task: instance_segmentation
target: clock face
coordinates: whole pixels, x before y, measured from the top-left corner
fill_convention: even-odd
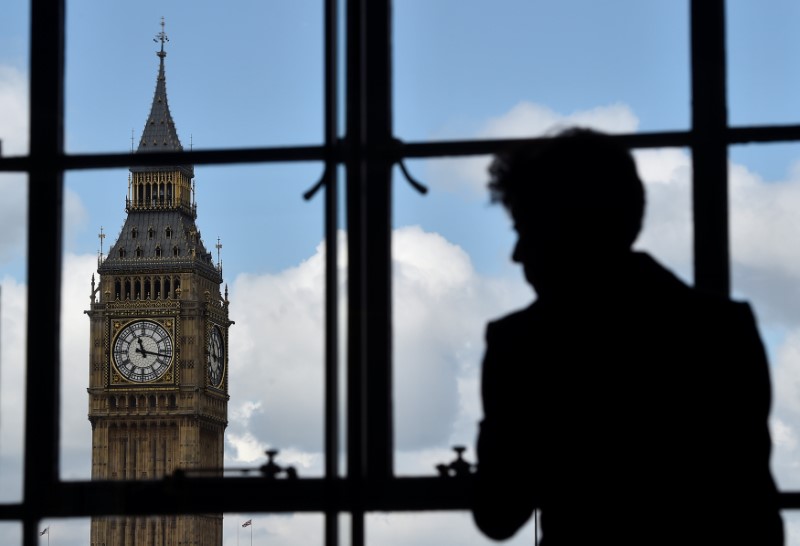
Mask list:
[[[114,342],[113,355],[114,364],[121,375],[131,381],[142,383],[156,380],[166,372],[172,360],[173,352],[173,342],[168,332],[158,323],[151,321],[144,320],[130,323],[118,333]]]
[[[220,330],[217,326],[212,326],[209,334],[207,350],[207,369],[209,384],[215,387],[219,387],[222,382],[224,369],[224,343],[222,334]]]

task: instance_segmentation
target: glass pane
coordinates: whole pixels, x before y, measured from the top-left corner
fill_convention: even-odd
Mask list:
[[[748,301],[753,307],[770,362],[773,396],[770,422],[773,442],[772,469],[780,489],[800,490],[800,472],[796,464],[800,457],[800,390],[800,289],[800,262],[794,244],[800,234],[800,219],[797,214],[800,199],[800,144],[778,146],[764,145],[731,148],[730,201],[732,276],[734,297]]]
[[[693,283],[693,269],[692,159],[688,149],[665,148],[663,149],[644,149],[634,151],[638,172],[645,185],[646,197],[646,208],[643,229],[634,246],[635,250],[647,252],[688,284]]]
[[[311,0],[283,3],[267,3],[251,0],[236,3],[235,10],[216,2],[183,0],[166,5],[152,0],[128,4],[114,4],[84,0],[69,0],[67,8],[66,107],[66,146],[70,152],[125,151],[138,146],[154,100],[159,66],[160,41],[151,41],[161,31],[159,16],[164,16],[169,43],[164,43],[167,98],[183,149],[320,143],[322,139],[322,73],[322,2]],[[163,146],[163,134],[157,131],[155,146]],[[160,113],[167,103],[153,105]],[[155,115],[156,130],[163,115]]]
[[[22,546],[22,524],[17,522],[12,522],[4,521],[0,523],[0,534],[3,538],[3,542],[9,546]]]
[[[781,513],[784,521],[785,539],[785,544],[788,546],[796,546],[800,545],[800,512],[796,510],[790,511],[786,510]]]
[[[94,456],[117,457],[117,477],[155,478],[179,466],[218,468],[222,457],[226,467],[258,467],[266,461],[265,449],[280,449],[276,463],[294,467],[301,477],[320,476],[323,468],[323,331],[324,247],[322,239],[322,198],[308,203],[300,196],[320,175],[320,164],[196,168],[195,218],[190,199],[183,204],[184,181],[176,172],[134,172],[128,193],[128,170],[68,172],[66,179],[67,192],[64,276],[62,299],[62,477],[73,479],[91,477],[92,442],[98,447]],[[189,411],[204,416],[206,428],[196,430],[198,450],[194,462],[175,452],[179,424],[170,425],[169,416]],[[94,433],[86,417],[87,405],[95,422]],[[214,425],[227,419],[227,429]]]
[[[366,541],[369,546],[399,546],[412,544],[416,546],[439,546],[443,544],[457,544],[466,546],[498,544],[498,543],[482,535],[473,522],[470,514],[466,512],[447,512],[445,513],[410,513],[368,514],[366,518]],[[535,531],[532,518],[513,538],[503,543],[512,546],[518,546],[534,544]]]
[[[0,20],[0,156],[22,155],[28,152],[29,132],[28,86],[30,21],[28,2],[24,0],[10,0],[3,5],[3,16]]]
[[[486,190],[488,155],[474,158],[407,161],[410,172],[431,185],[431,192],[424,197],[414,192],[399,173],[394,179],[393,298],[395,349],[396,471],[400,474],[435,474],[437,464],[454,461],[453,445],[467,446],[466,459],[475,462],[473,447],[482,410],[479,394],[480,370],[484,347],[484,330],[488,321],[529,305],[534,293],[525,282],[520,267],[510,259],[516,238],[509,217],[500,205],[489,206]],[[635,151],[639,172],[645,183],[648,203],[643,231],[635,249],[647,251],[685,280],[692,279],[691,158],[685,149],[659,149]]]
[[[612,3],[577,0],[558,2],[533,2],[517,0],[496,4],[474,0],[427,1],[407,0],[394,5],[394,85],[396,134],[402,139],[417,140],[533,136],[554,124],[600,124],[609,131],[625,132],[688,128],[689,121],[689,71],[688,2],[680,1],[641,2],[625,0]]]
[[[223,546],[245,546],[265,544],[281,546],[314,546],[323,544],[324,526],[324,519],[322,515],[316,514],[284,514],[280,515],[248,514],[225,514],[223,523],[224,529]]]
[[[533,295],[509,257],[514,240],[510,222],[501,207],[487,207],[487,198],[459,170],[464,169],[477,179],[481,175],[466,168],[480,165],[483,158],[464,162],[444,160],[408,161],[407,166],[413,174],[431,185],[431,192],[424,197],[415,192],[397,171],[394,179],[393,296],[395,418],[396,474],[434,474],[438,463],[449,463],[454,457],[452,445],[472,447],[481,410],[478,393],[485,324],[490,318],[497,317],[529,303]]]
[[[758,2],[728,1],[726,6],[728,71],[728,88],[730,121],[731,125],[785,123],[797,123],[800,119],[800,107],[796,99],[800,90],[800,76],[797,69],[797,61],[800,50],[800,39],[796,31],[796,22],[800,16],[800,5],[790,0],[777,0],[767,5]]]
[[[39,544],[43,546],[52,544],[54,546],[61,545],[74,546],[85,544],[90,544],[91,518],[76,518],[74,519],[46,519],[39,522],[39,531],[40,533]]]
[[[136,540],[149,544],[182,544],[187,528],[199,529],[199,533],[205,538],[217,536],[223,546],[232,546],[269,543],[280,546],[300,546],[322,544],[323,526],[323,516],[311,514],[263,515],[225,514],[224,517],[206,516],[165,516],[133,517],[111,516],[103,518],[49,519],[40,522],[41,544],[74,546],[91,544],[91,537],[99,544],[104,543],[110,545],[122,544],[125,538],[132,543]],[[21,525],[4,524],[0,529],[1,534],[8,526],[9,535],[2,534],[4,544],[15,544],[13,536],[21,536]]]
[[[20,501],[22,496],[22,479],[24,452],[24,419],[26,377],[25,370],[27,318],[27,237],[28,180],[27,175],[15,173],[0,173],[0,191],[5,197],[0,200],[0,225],[5,235],[0,243],[0,502]]]

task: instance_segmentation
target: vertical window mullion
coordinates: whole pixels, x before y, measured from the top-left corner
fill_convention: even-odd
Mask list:
[[[328,492],[332,495],[338,475],[339,451],[339,437],[338,326],[338,165],[334,156],[336,151],[338,124],[338,47],[338,0],[324,0],[324,79],[325,109],[324,136],[327,153],[325,172],[326,177],[324,215],[326,249],[325,302],[325,458],[325,476],[328,482]],[[338,519],[340,510],[338,506],[325,512],[325,546],[338,546],[339,532]]]
[[[728,296],[730,288],[727,163],[727,116],[724,0],[691,0],[692,121],[694,242],[695,285],[702,290]]]
[[[366,253],[368,333],[367,342],[367,468],[371,491],[393,476],[392,359],[391,312],[391,175],[393,150],[391,80],[391,0],[370,0],[364,3],[367,13],[366,40],[364,44],[366,51],[366,170]]]
[[[392,477],[391,357],[391,221],[390,190],[392,129],[391,122],[390,0],[347,0],[347,76],[346,80],[348,284],[348,477],[353,497],[352,526],[352,543],[357,546],[364,543],[364,513],[369,495],[379,491],[381,484]]]
[[[363,0],[347,0],[346,11],[345,125],[346,161],[346,210],[348,263],[347,302],[347,476],[351,498],[351,545],[358,546],[364,545],[364,505],[363,484],[366,469],[365,446],[365,360],[366,313],[362,311],[365,305],[364,214],[364,198],[363,155],[361,149],[364,141],[363,120],[363,38]]]
[[[38,542],[37,521],[46,512],[46,501],[57,502],[59,458],[59,420],[60,370],[59,351],[61,286],[63,173],[60,162],[63,149],[64,52],[65,0],[31,0],[30,68],[30,155],[28,215],[28,304],[27,315],[24,496],[25,515],[23,545],[34,546]]]

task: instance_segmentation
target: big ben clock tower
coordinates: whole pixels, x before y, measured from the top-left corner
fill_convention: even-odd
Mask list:
[[[221,294],[222,272],[200,239],[193,195],[194,172],[192,165],[130,168],[125,222],[118,237],[98,266],[99,284],[94,286],[90,311],[90,348],[89,417],[92,427],[92,478],[98,480],[159,479],[177,469],[223,468],[223,436],[227,421],[228,380],[228,298]],[[91,525],[91,546],[220,546],[222,542],[222,515],[94,518]],[[164,62],[166,35],[161,22],[158,76],[151,109],[136,153],[153,153],[182,150],[167,102]]]

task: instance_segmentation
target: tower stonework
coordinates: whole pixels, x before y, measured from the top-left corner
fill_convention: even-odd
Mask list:
[[[99,284],[93,287],[90,307],[89,418],[92,428],[92,480],[144,480],[161,478],[179,469],[222,469],[224,432],[227,424],[228,383],[228,298],[221,293],[222,271],[204,245],[196,224],[196,207],[193,197],[194,166],[131,167],[126,202],[127,217],[118,237],[98,264]],[[93,518],[91,525],[91,546],[222,546],[222,514],[209,515]],[[162,23],[158,76],[150,113],[136,153],[153,153],[182,150],[167,102],[164,62],[166,56]]]

